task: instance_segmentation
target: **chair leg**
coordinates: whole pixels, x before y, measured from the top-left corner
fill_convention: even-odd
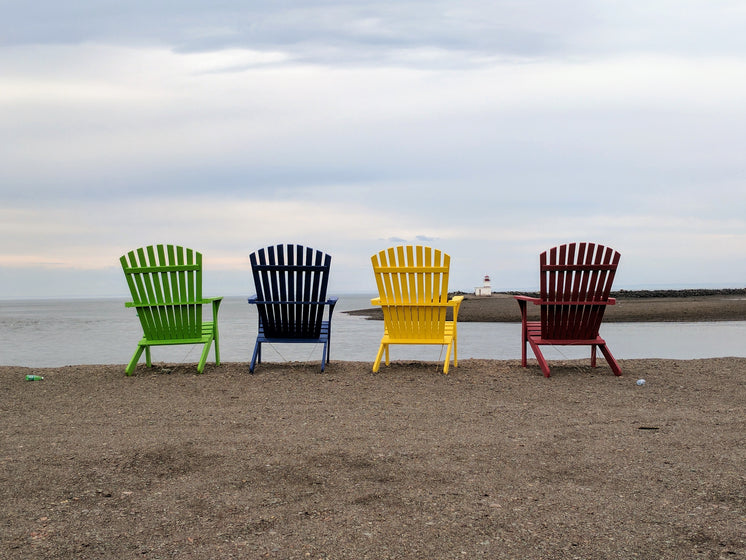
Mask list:
[[[522,354],[521,361],[522,367],[527,367],[527,347],[528,343],[526,330],[525,326],[522,327],[521,342],[521,346]]]
[[[380,365],[384,350],[385,347],[387,351],[387,346],[382,343],[381,343],[374,363],[372,371],[375,373],[379,371]]]
[[[152,367],[151,356],[150,346],[146,346],[145,348],[146,362],[147,367]]]
[[[204,346],[197,368],[198,373],[203,373],[209,352],[212,341],[208,341]]]
[[[596,367],[597,356],[597,352],[596,349],[597,345],[593,344],[592,346],[591,344],[591,367]]]
[[[325,345],[326,347],[326,363],[328,364],[330,360],[330,354],[331,334],[331,325],[330,323],[327,341]]]
[[[322,355],[321,366],[321,370],[322,374],[324,372],[326,363],[328,363],[327,360],[328,355],[327,354],[328,351],[327,342],[324,342],[323,345]]]
[[[136,351],[125,370],[127,376],[132,375],[141,356],[145,347],[139,345]]]
[[[527,344],[528,340],[527,323],[527,309],[526,311],[527,304],[525,301],[519,300],[518,302],[521,314],[521,343],[522,357],[521,359],[522,367],[527,367]]]
[[[254,373],[255,365],[256,361],[258,356],[260,364],[261,362],[260,354],[261,348],[261,342],[257,341],[254,349],[249,369],[252,374]]]
[[[603,355],[610,366],[613,372],[617,377],[622,375],[621,369],[619,365],[605,344],[599,346]]]
[[[215,357],[216,365],[220,365],[219,339],[218,335],[217,330],[217,328],[214,334],[214,339]]]
[[[452,343],[449,343],[447,346],[446,356],[445,359],[443,373],[445,375],[447,375],[449,367]]]
[[[536,357],[540,367],[545,377],[548,378],[550,377],[550,369],[548,363],[540,349],[539,345],[535,344],[530,338],[529,342]]]
[[[453,344],[454,365],[454,367],[458,367],[457,346],[457,339],[454,333]]]

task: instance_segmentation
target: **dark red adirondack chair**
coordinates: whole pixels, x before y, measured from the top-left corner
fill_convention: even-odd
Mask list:
[[[617,302],[609,296],[620,257],[619,253],[610,248],[591,243],[571,243],[550,249],[540,255],[540,297],[515,296],[519,304],[522,318],[522,366],[527,366],[527,343],[531,347],[546,378],[550,376],[549,366],[540,349],[540,345],[591,345],[591,366],[596,367],[596,348],[600,349],[615,375],[621,375],[621,369],[609,350],[604,339],[599,336],[599,329],[607,305],[612,305]],[[529,302],[540,306],[540,321],[529,321],[527,317],[527,306]]]

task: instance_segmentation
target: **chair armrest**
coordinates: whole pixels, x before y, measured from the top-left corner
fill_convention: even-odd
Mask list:
[[[521,316],[522,329],[525,334],[526,325],[528,319],[527,312],[527,303],[531,302],[537,305],[541,303],[541,299],[533,297],[519,295],[513,296],[517,301],[519,305]]]
[[[558,306],[599,305],[613,305],[617,302],[615,298],[608,298],[607,301],[577,301],[573,300],[563,301],[547,301],[536,298],[525,296],[512,296],[518,301],[519,305],[525,305],[525,302],[530,302],[536,305],[554,305]]]
[[[257,295],[255,294],[248,298],[248,303],[251,304],[255,304],[257,300]]]
[[[447,302],[448,305],[454,308],[454,312],[455,310],[457,312],[460,306],[464,299],[464,296],[460,295],[461,296],[456,296]]]
[[[616,300],[598,301],[594,300],[588,301],[570,300],[564,301],[548,301],[538,300],[533,302],[538,305],[549,306],[558,306],[562,307],[571,306],[599,306],[614,305]],[[518,304],[522,304],[520,300]]]
[[[334,309],[335,306],[338,300],[338,297],[329,297],[325,303],[325,305],[329,305],[329,314],[328,319],[330,324],[331,324],[332,316]]]
[[[408,307],[434,307],[434,308],[447,306],[450,307],[458,308],[463,300],[465,296],[457,296],[446,302],[402,302],[386,304],[391,306]],[[371,299],[371,305],[383,305],[381,298],[377,298]]]
[[[448,303],[449,306],[453,307],[453,317],[454,325],[457,321],[457,317],[459,309],[461,304],[464,299],[464,296],[461,295],[453,297]]]
[[[206,301],[212,302],[213,322],[217,322],[218,311],[221,303],[223,299],[223,297],[217,297],[213,298],[210,298]]]
[[[157,302],[147,302],[143,303],[125,302],[125,307],[129,308],[148,307],[180,306],[187,305],[192,305],[215,304],[216,300],[219,303],[224,297],[218,297],[216,298],[208,298],[199,300],[187,301]]]

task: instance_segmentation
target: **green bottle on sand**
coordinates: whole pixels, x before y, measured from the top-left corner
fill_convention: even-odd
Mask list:
[[[26,375],[25,378],[26,381],[39,381],[44,379],[43,376],[35,375]]]

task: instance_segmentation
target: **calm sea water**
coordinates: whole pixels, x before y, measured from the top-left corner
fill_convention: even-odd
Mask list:
[[[0,301],[0,364],[39,367],[52,367],[76,364],[127,364],[142,334],[134,311],[124,307],[125,298],[117,299],[90,299]],[[649,358],[688,359],[733,356],[746,357],[746,321],[704,323],[620,323],[603,325],[602,332],[615,356],[620,359]],[[364,295],[341,296],[333,317],[331,360],[356,361],[374,361],[381,335],[382,323],[348,315],[342,311],[369,307],[370,296]],[[490,323],[459,323],[459,358],[520,359],[520,324]],[[256,335],[257,319],[255,308],[242,297],[227,297],[221,305],[219,319],[222,361],[245,362],[250,360]],[[320,361],[321,347],[313,344],[293,345],[264,345],[263,361]],[[201,350],[196,344],[172,347],[157,347],[152,350],[154,362],[197,363]],[[391,348],[392,360],[443,360],[444,354],[440,347],[427,346]],[[588,356],[588,348],[546,348],[547,359],[584,358]]]

